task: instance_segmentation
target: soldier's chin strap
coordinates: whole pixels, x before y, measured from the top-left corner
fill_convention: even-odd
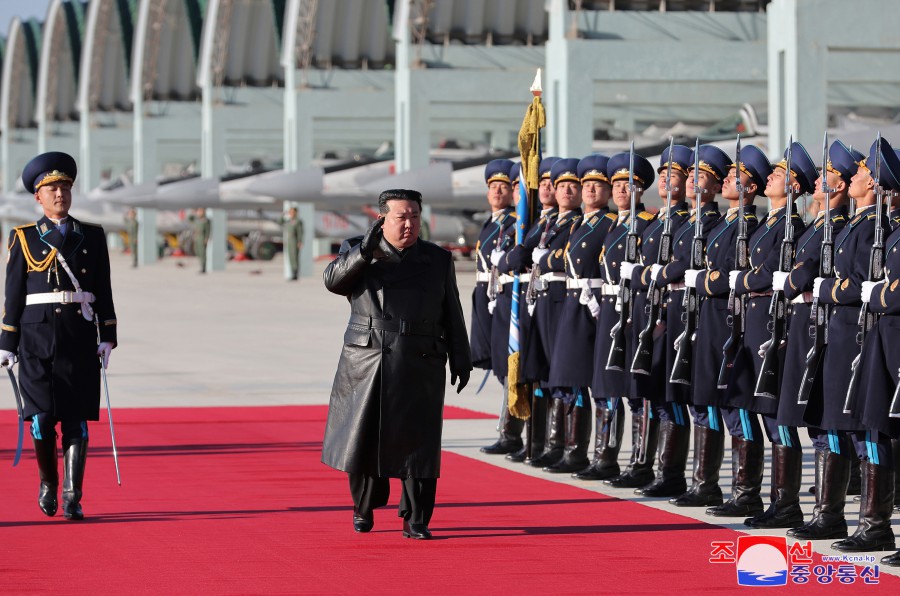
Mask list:
[[[78,281],[61,252],[57,251],[56,257],[71,281],[76,291],[81,294],[82,290]],[[93,323],[95,319],[93,308],[88,300],[81,301],[81,313],[84,319]]]

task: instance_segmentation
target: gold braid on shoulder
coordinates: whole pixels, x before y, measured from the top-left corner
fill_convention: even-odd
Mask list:
[[[26,272],[42,272],[47,270],[50,266],[55,258],[57,253],[57,249],[52,249],[46,257],[40,261],[36,260],[30,251],[24,235],[24,231],[20,228],[16,228],[15,233],[18,240],[22,247],[23,254],[25,258],[27,266]]]

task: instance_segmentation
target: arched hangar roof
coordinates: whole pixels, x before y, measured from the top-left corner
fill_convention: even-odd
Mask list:
[[[79,103],[82,110],[92,111],[131,110],[129,88],[133,43],[139,0],[91,0],[86,14],[86,33],[81,64],[81,76],[79,82]]]
[[[15,128],[35,127],[35,99],[38,71],[38,66],[42,35],[40,22],[33,19],[24,22],[16,17],[11,23],[4,55],[2,82],[0,86],[0,127],[5,131]]]
[[[53,0],[48,8],[47,17],[43,24],[43,40],[41,44],[36,93],[36,120],[41,121],[69,121],[78,119],[76,100],[85,27],[84,26],[87,3],[80,0]]]

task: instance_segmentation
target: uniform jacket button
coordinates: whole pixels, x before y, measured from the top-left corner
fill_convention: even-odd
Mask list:
[[[61,308],[56,308],[55,311],[57,314],[61,313]]]
[[[86,273],[86,269],[82,268],[81,271],[82,274],[85,274]]]

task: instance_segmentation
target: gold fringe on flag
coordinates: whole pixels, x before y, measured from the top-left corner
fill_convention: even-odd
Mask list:
[[[508,358],[508,406],[509,413],[516,418],[527,420],[531,415],[529,395],[530,384],[521,384],[516,382],[520,377],[520,352],[513,352]]]
[[[540,134],[540,129],[545,127],[546,122],[545,111],[540,96],[535,96],[525,115],[518,137],[518,145],[522,160],[520,179],[525,182],[527,188],[533,190],[539,188]]]

